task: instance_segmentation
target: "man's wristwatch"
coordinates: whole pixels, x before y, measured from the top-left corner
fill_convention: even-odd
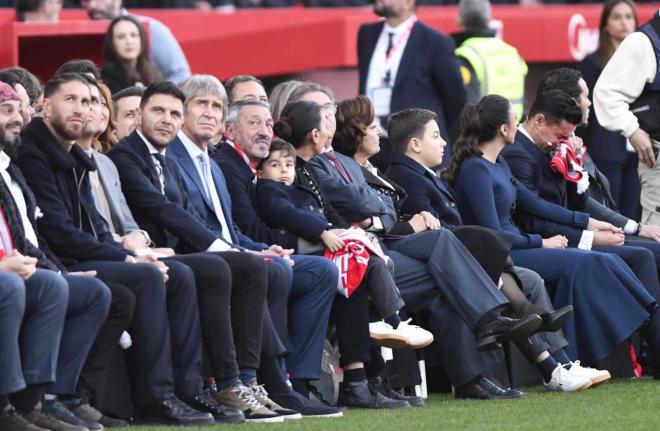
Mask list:
[[[637,223],[637,227],[634,233],[635,236],[639,236],[640,233],[643,227],[644,226],[640,223]]]

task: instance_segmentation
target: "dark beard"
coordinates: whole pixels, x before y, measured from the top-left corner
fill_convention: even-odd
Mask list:
[[[84,130],[84,125],[79,133],[71,132],[66,129],[63,119],[59,117],[53,117],[50,123],[55,132],[62,138],[71,141],[79,139],[82,135]]]
[[[20,142],[20,138],[18,135],[14,138],[10,138],[5,132],[4,127],[0,128],[0,150],[4,151],[11,159],[15,158],[17,148]]]

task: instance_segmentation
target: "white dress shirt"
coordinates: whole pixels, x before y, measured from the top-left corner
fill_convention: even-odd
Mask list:
[[[412,26],[418,18],[414,15],[394,28],[384,22],[383,29],[376,44],[369,66],[366,85],[366,95],[373,101],[373,93],[374,89],[385,87],[384,79],[389,69],[389,88],[393,87],[395,82],[401,59],[407,43]],[[391,55],[391,59],[387,62],[387,51],[389,36],[390,32],[393,34],[393,51]]]
[[[200,149],[184,132],[179,131],[178,136],[187,151],[195,166],[200,179],[213,206],[214,213],[221,225],[222,229],[222,236],[225,241],[232,243],[231,235],[227,221],[223,211],[218,192],[217,192],[210,167],[210,160],[207,151]],[[205,161],[205,163],[200,162],[202,157]]]
[[[27,214],[27,205],[22,191],[19,185],[15,182],[13,180],[7,170],[11,161],[10,158],[4,151],[0,151],[0,175],[7,186],[15,202],[20,214],[26,237],[35,247],[39,247],[37,235]]]

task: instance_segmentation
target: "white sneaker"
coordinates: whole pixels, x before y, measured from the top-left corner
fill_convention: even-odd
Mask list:
[[[553,370],[551,378],[549,382],[545,382],[543,383],[546,390],[562,392],[580,392],[589,388],[592,384],[591,379],[585,376],[573,373],[565,368],[559,363],[556,368]]]
[[[407,339],[407,347],[413,349],[417,349],[425,347],[431,344],[434,340],[432,333],[416,325],[410,324],[411,319],[401,322],[395,331],[404,335]]]
[[[395,329],[390,325],[383,321],[375,322],[370,323],[370,336],[374,343],[378,345],[388,347],[393,349],[404,348],[409,348],[416,349],[425,347],[432,343],[434,339],[433,335],[428,331],[418,326],[410,324],[411,319],[400,322],[399,326]]]
[[[408,338],[403,334],[394,329],[391,325],[383,321],[369,323],[370,337],[373,343],[377,345],[395,349],[405,348],[408,344]]]
[[[590,379],[592,383],[592,387],[598,385],[611,379],[611,375],[609,371],[605,370],[599,370],[594,368],[586,367],[581,366],[579,360],[575,360],[577,361],[571,362],[571,367],[569,371],[574,374],[586,377]]]

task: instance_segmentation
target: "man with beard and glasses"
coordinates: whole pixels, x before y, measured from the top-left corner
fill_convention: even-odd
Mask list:
[[[183,51],[170,29],[161,22],[151,17],[135,15],[130,14],[141,22],[148,24],[150,47],[150,59],[160,70],[166,80],[174,82],[181,82],[190,77],[191,71]],[[128,11],[122,7],[122,0],[82,0],[81,4],[86,10],[91,20],[111,20],[121,15],[129,15]]]
[[[422,0],[374,0],[373,11],[386,20],[360,26],[358,37],[359,92],[371,98],[380,129],[387,130],[386,120],[389,114],[408,108],[423,108],[436,112],[442,138],[449,143],[449,132],[465,104],[466,95],[457,59],[454,55],[455,45],[451,39],[419,21],[415,13]],[[371,159],[372,163],[384,171],[389,163],[390,148],[388,143],[381,139],[381,150],[378,156]],[[449,144],[445,152],[444,162],[450,159],[451,149]]]
[[[135,360],[133,389],[140,416],[152,421],[190,425],[213,424],[212,414],[197,410],[189,405],[208,404],[200,389],[201,341],[195,282],[191,269],[178,262],[168,261],[166,265],[150,255],[140,256],[124,248],[114,240],[95,209],[88,174],[97,167],[75,143],[83,134],[90,115],[90,86],[82,76],[75,74],[60,74],[47,83],[44,90],[43,118],[35,118],[23,131],[17,162],[34,194],[43,214],[38,223],[39,231],[67,269],[77,271],[96,271],[101,280],[124,287],[134,295],[135,311],[130,330],[134,342],[133,351]]]
[[[3,278],[3,289],[11,287],[17,281],[23,284],[25,321],[21,329],[20,341],[21,349],[20,356],[14,356],[11,349],[0,349],[4,354],[0,361],[9,366],[1,373],[9,379],[14,390],[22,389],[9,397],[16,410],[9,407],[9,400],[1,398],[0,430],[19,430],[47,429],[67,431],[103,428],[96,421],[62,420],[57,410],[58,402],[55,395],[66,396],[74,392],[84,361],[107,314],[110,303],[110,291],[100,280],[93,278],[93,274],[57,274],[66,271],[46,246],[35,228],[35,220],[39,212],[33,196],[20,172],[10,158],[19,142],[19,136],[23,123],[19,108],[19,97],[7,84],[0,82],[0,201],[1,225],[0,269],[4,277],[12,272],[21,277],[8,280]],[[12,337],[9,333],[2,333],[1,338],[10,342]],[[42,397],[48,392],[42,405]],[[32,427],[31,423],[42,428]],[[0,386],[5,387],[5,381]]]

